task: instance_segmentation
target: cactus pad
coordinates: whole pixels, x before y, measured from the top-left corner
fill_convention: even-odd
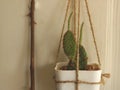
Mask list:
[[[65,34],[63,40],[63,48],[65,53],[70,60],[74,60],[76,52],[76,44],[74,36],[72,32],[68,30]]]
[[[79,61],[80,65],[79,63],[80,67],[79,66],[80,70],[85,70],[87,65],[87,58],[88,60],[87,54],[84,47],[81,45],[80,44],[79,51]]]

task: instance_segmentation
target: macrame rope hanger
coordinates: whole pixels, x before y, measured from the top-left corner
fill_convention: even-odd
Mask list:
[[[77,37],[79,37],[80,23],[80,2],[81,0],[76,1],[78,0],[74,0],[74,34],[76,38],[76,41],[78,41]],[[87,11],[88,16],[90,25],[93,38],[96,52],[99,65],[101,66],[101,63],[99,54],[97,44],[95,37],[93,25],[90,12],[88,5],[88,1],[86,0],[85,0],[85,4]],[[70,0],[68,0],[66,11],[66,12],[63,25],[60,39],[59,44],[59,45],[56,57],[56,62],[59,56],[60,49],[61,45],[64,32],[66,22],[68,14],[68,13],[70,6]],[[76,7],[77,3],[78,1],[78,30],[76,30],[76,9],[77,5]]]
[[[99,53],[96,40],[95,37],[93,25],[90,12],[88,5],[88,1],[86,0],[85,1],[85,3],[86,7],[89,20],[90,25],[93,38],[96,52],[99,65],[101,66],[100,56]],[[74,0],[74,34],[76,38],[76,42],[78,40],[79,36],[80,22],[80,1],[82,0],[78,0],[78,23],[77,21],[78,26],[78,30],[76,30],[76,6],[77,8],[76,4],[77,6],[77,0]],[[66,11],[66,12],[63,25],[61,34],[58,48],[56,58],[56,63],[58,58],[59,57],[60,49],[62,42],[64,31],[67,18],[69,9],[70,7],[70,1],[72,0],[68,0]]]
[[[35,63],[34,60],[35,62],[34,57],[34,37],[35,23],[34,18],[35,20],[34,16],[35,6],[35,0],[31,0],[31,4],[29,16],[31,21],[31,53],[30,68],[30,72],[31,86],[30,90],[35,90],[35,70],[34,72],[35,68],[35,64],[34,66]],[[80,23],[80,0],[78,0],[78,30],[76,30],[76,10],[77,0],[74,0],[74,33],[76,37],[76,41],[77,41],[79,37]],[[85,1],[87,12],[89,19],[90,24],[93,37],[94,41],[94,43],[96,51],[99,64],[100,66],[101,64],[99,54],[96,41],[95,39],[94,30],[92,22],[90,13],[87,0],[85,0]],[[70,6],[70,0],[68,0],[66,11],[63,25],[61,34],[60,38],[59,45],[56,57],[56,61],[58,58],[59,54],[62,40],[65,26],[68,14],[68,13]],[[79,50],[76,52],[78,53],[77,56],[77,62],[76,77],[76,81],[74,81],[76,84],[76,90],[78,90],[78,85],[80,82],[85,83],[91,84],[89,82],[79,81],[78,79],[79,63]],[[77,43],[77,48],[79,48],[79,43]],[[104,76],[108,77],[107,76],[107,75],[104,74]]]
[[[76,90],[80,89],[78,87],[78,86],[80,83],[87,84],[104,84],[104,80],[103,77],[110,78],[110,74],[107,73],[103,74],[102,73],[101,81],[99,82],[89,82],[78,80],[79,72],[78,74],[79,70],[79,40],[78,42],[80,35],[80,6],[81,0],[74,0],[74,32],[73,30],[77,44],[77,59],[76,74],[76,81],[56,81],[56,83],[76,83]],[[97,44],[95,37],[93,25],[90,12],[88,5],[88,1],[86,0],[85,0],[85,4],[89,20],[90,25],[93,38],[96,52],[97,57],[99,66],[101,66],[101,63],[99,54]],[[72,1],[68,0],[66,11],[66,12],[63,25],[62,31],[59,43],[59,45],[56,58],[56,63],[59,56],[60,48],[62,43],[63,35],[64,31],[67,18],[69,9],[70,7],[70,2]],[[76,23],[76,18],[78,15],[78,22]],[[76,10],[78,10],[78,12],[76,15]],[[75,24],[78,24],[78,28],[77,29],[77,25]]]
[[[76,30],[76,34],[77,48],[77,56],[76,69],[76,82],[77,80],[76,86],[76,90],[79,90],[79,86],[78,88],[79,84],[79,78],[78,80],[79,74],[79,65],[80,67],[79,62],[79,45],[80,31],[80,4],[81,0],[78,0],[78,20],[77,24],[78,24],[78,29]],[[76,11],[76,8],[73,9]],[[77,23],[73,23],[75,24]],[[76,3],[76,2],[75,1],[75,3]],[[75,5],[75,7],[76,7],[76,6]],[[75,26],[76,26],[76,25],[75,25]]]

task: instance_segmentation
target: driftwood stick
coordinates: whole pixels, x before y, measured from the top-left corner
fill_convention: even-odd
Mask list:
[[[30,58],[31,58],[30,61],[30,73],[31,85],[30,90],[35,90],[35,69],[34,56],[34,35],[35,27],[35,23],[34,19],[35,19],[34,15],[35,7],[35,0],[31,0],[30,12],[29,15],[31,22],[30,24],[31,28],[31,45]]]

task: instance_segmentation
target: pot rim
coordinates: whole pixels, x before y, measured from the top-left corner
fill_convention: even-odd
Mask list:
[[[68,71],[66,72],[77,71],[75,70],[60,70],[58,67],[58,65],[63,63],[64,65],[68,63],[69,62],[60,62],[56,63],[56,65],[54,69],[56,71],[60,71],[65,72]],[[90,72],[102,71],[101,69],[97,70],[78,70],[81,72],[89,72],[92,71]]]

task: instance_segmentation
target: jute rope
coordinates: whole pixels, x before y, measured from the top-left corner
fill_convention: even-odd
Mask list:
[[[103,84],[104,86],[105,82],[104,77],[106,78],[110,78],[110,74],[106,73],[104,74],[102,74],[101,79],[101,81],[97,82],[91,82],[79,80],[77,81],[72,80],[70,81],[71,80],[61,81],[56,80],[56,83],[78,83],[78,85],[81,84],[92,84],[90,85],[97,84]]]
[[[56,63],[59,56],[60,49],[63,36],[64,31],[67,18],[69,9],[70,7],[70,0],[68,0],[67,5],[66,11],[65,14],[64,22],[62,28],[62,30],[60,38],[59,44],[56,57]]]
[[[74,33],[75,39],[77,42],[77,38],[76,25],[76,2],[77,4],[76,0],[74,0]]]
[[[87,13],[89,18],[89,22],[91,27],[91,30],[94,42],[95,47],[98,60],[99,65],[101,66],[101,63],[99,54],[97,45],[95,37],[93,25],[90,12],[88,5],[88,1],[86,0],[85,0],[86,10],[87,8]]]
[[[86,0],[85,1],[87,12],[88,15],[91,28],[91,30],[94,42],[95,47],[98,60],[99,65],[101,66],[101,63],[98,49],[95,37],[93,25],[91,17],[90,12],[88,5],[88,1]],[[70,0],[68,0],[66,11],[66,12],[63,25],[61,34],[58,48],[56,58],[56,63],[57,61],[57,60],[59,56],[60,49],[63,35],[66,21],[67,19],[68,13],[70,6]],[[74,6],[74,30],[77,30],[76,29],[76,26],[75,28],[76,25],[75,26],[76,23],[76,5],[75,7],[76,3]],[[79,24],[79,15],[78,16],[78,24]],[[79,29],[79,25],[78,25],[78,29]],[[74,32],[74,33],[76,36],[75,31]],[[79,2],[80,4],[80,1],[78,0]],[[80,8],[77,9],[80,10]],[[77,13],[79,14],[79,12]],[[77,0],[75,0],[75,1],[76,1]]]
[[[76,30],[76,0],[74,0],[74,33],[77,43],[78,41],[77,46],[77,60],[76,64],[77,62],[76,71],[76,80],[74,81],[67,80],[65,81],[61,81],[55,80],[56,83],[75,83],[76,84],[76,88],[74,89],[78,90],[79,89],[78,86],[80,84],[104,84],[104,77],[109,78],[110,78],[110,74],[107,73],[103,74],[102,73],[101,80],[100,82],[92,82],[82,81],[78,79],[79,73],[79,48],[78,50],[79,46],[79,40],[78,42],[80,34],[80,33],[79,29],[80,31],[80,0],[78,0],[78,30]],[[85,1],[87,12],[89,19],[90,24],[93,38],[95,47],[98,60],[99,65],[101,66],[100,58],[98,50],[96,41],[94,31],[93,25],[90,13],[90,10],[89,9],[87,0],[85,0]],[[60,50],[62,39],[65,25],[67,17],[68,10],[70,5],[70,0],[68,0],[68,4],[67,7],[64,21],[61,35],[59,45],[57,55],[57,59],[60,51]]]
[[[77,24],[78,24],[78,29],[76,30],[77,36],[76,37],[77,37],[77,62],[76,62],[76,82],[75,83],[76,83],[76,90],[79,90],[79,82],[80,82],[78,77],[79,77],[79,67],[80,65],[79,65],[79,38],[80,38],[80,0],[78,0],[78,21]],[[75,8],[75,11],[76,11],[76,8]],[[76,24],[76,23],[75,24]],[[75,26],[76,26],[76,25]]]

